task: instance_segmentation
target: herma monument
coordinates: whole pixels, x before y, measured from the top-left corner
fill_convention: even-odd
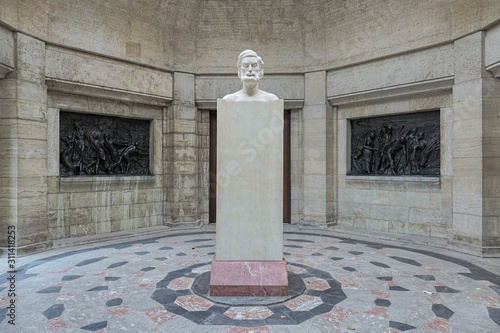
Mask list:
[[[258,82],[263,76],[263,61],[253,50],[246,50],[240,53],[237,63],[238,76],[243,84],[242,89],[217,101],[217,170],[217,197],[216,252],[212,263],[210,289],[210,296],[288,296],[288,284],[286,263],[283,256],[283,100],[258,88]]]

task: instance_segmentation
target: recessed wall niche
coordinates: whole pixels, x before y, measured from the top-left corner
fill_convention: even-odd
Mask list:
[[[440,175],[440,110],[405,114],[355,119],[350,119],[351,129],[351,162],[349,174],[370,176],[383,175],[409,175],[436,176]]]
[[[64,177],[81,176],[137,175],[150,175],[149,161],[150,157],[150,120],[144,120],[60,111],[60,176]]]

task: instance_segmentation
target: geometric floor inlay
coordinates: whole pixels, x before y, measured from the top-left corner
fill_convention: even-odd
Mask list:
[[[193,270],[209,266],[211,262],[197,264],[168,273],[166,277],[157,283],[151,298],[161,304],[167,311],[184,317],[200,325],[241,325],[247,327],[251,327],[267,325],[298,325],[314,316],[329,312],[335,305],[346,299],[341,283],[336,280],[327,272],[297,263],[291,263],[292,270],[302,269],[298,274],[289,271],[290,297],[212,297],[208,295],[210,272],[195,273]],[[201,278],[192,288],[189,280]],[[300,280],[313,281],[313,284],[304,283]],[[232,306],[231,302],[240,302],[240,305]],[[184,288],[177,287],[180,283]],[[294,288],[300,290],[295,292]],[[172,288],[173,283],[176,287]]]
[[[9,325],[8,308],[10,304],[8,274],[0,274],[0,301],[0,332],[100,332],[216,332],[221,333],[286,332],[500,332],[500,267],[498,259],[489,260],[425,247],[413,248],[341,236],[331,230],[305,232],[297,229],[284,232],[284,253],[288,268],[291,296],[286,298],[262,300],[247,298],[233,300],[209,297],[203,287],[209,277],[215,246],[215,228],[207,225],[206,230],[166,232],[153,236],[111,242],[106,245],[89,245],[76,248],[56,249],[39,254],[18,258],[16,270],[16,326]]]

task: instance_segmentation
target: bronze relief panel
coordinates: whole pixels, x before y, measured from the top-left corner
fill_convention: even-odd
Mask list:
[[[438,110],[425,112],[357,119],[351,119],[351,168],[349,174],[354,175],[410,175],[433,176],[440,175],[440,114]]]
[[[150,120],[143,120],[60,111],[60,175],[64,177],[77,176],[116,175],[149,175],[150,135]]]

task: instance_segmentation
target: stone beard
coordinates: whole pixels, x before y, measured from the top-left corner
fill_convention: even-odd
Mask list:
[[[258,101],[265,102],[278,100],[278,97],[273,94],[263,91],[258,88],[258,81],[263,78],[264,74],[264,68],[263,70],[264,63],[261,57],[257,55],[257,53],[251,50],[246,50],[241,52],[238,58],[237,66],[238,70],[238,76],[243,84],[243,88],[239,91],[225,96],[223,100],[231,102],[254,101]]]

